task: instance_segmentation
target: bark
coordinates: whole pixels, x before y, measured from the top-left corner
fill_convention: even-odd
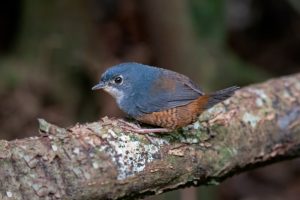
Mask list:
[[[39,120],[41,136],[19,140],[0,142],[0,199],[106,199],[139,198],[146,195],[157,194],[182,187],[205,184],[218,184],[227,177],[257,167],[271,163],[300,156],[300,73],[290,76],[272,80],[266,82],[241,89],[231,98],[205,112],[199,117],[199,121],[188,127],[170,134],[159,134],[147,136],[124,130],[120,121],[106,117],[97,122],[77,125],[65,129],[50,124],[43,120]]]

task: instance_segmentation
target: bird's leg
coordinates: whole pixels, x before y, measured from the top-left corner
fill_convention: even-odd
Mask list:
[[[121,119],[119,119],[119,122],[123,123],[126,126],[122,126],[125,130],[132,131],[138,133],[144,134],[151,133],[164,133],[173,131],[171,129],[163,128],[142,128],[135,124],[127,122]]]
[[[129,122],[128,122],[123,119],[118,119],[118,122],[122,123],[124,125],[135,128],[139,128],[139,123],[138,125],[132,122],[133,123]]]
[[[136,129],[126,129],[132,131],[133,131],[137,133],[143,134],[154,133],[165,133],[173,131],[171,129],[163,128],[148,128],[150,129],[142,128],[138,128]]]

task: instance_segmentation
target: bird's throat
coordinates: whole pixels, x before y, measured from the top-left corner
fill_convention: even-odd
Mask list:
[[[115,98],[118,104],[120,104],[124,96],[124,92],[114,87],[110,86],[107,86],[103,88],[103,89]]]

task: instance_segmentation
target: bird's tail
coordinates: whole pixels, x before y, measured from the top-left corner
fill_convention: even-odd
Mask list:
[[[205,107],[205,109],[208,109],[221,102],[227,99],[233,95],[235,91],[239,89],[239,87],[237,86],[231,86],[233,87],[226,88],[222,90],[217,91],[211,94],[207,95],[208,97],[207,103]]]

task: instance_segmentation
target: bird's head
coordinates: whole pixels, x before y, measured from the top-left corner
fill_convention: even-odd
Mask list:
[[[152,73],[148,67],[142,64],[136,63],[125,63],[116,65],[106,70],[101,76],[99,83],[91,89],[94,90],[103,89],[114,97],[119,104],[124,97],[131,96],[138,94],[140,90],[146,89],[145,83],[149,77]]]

